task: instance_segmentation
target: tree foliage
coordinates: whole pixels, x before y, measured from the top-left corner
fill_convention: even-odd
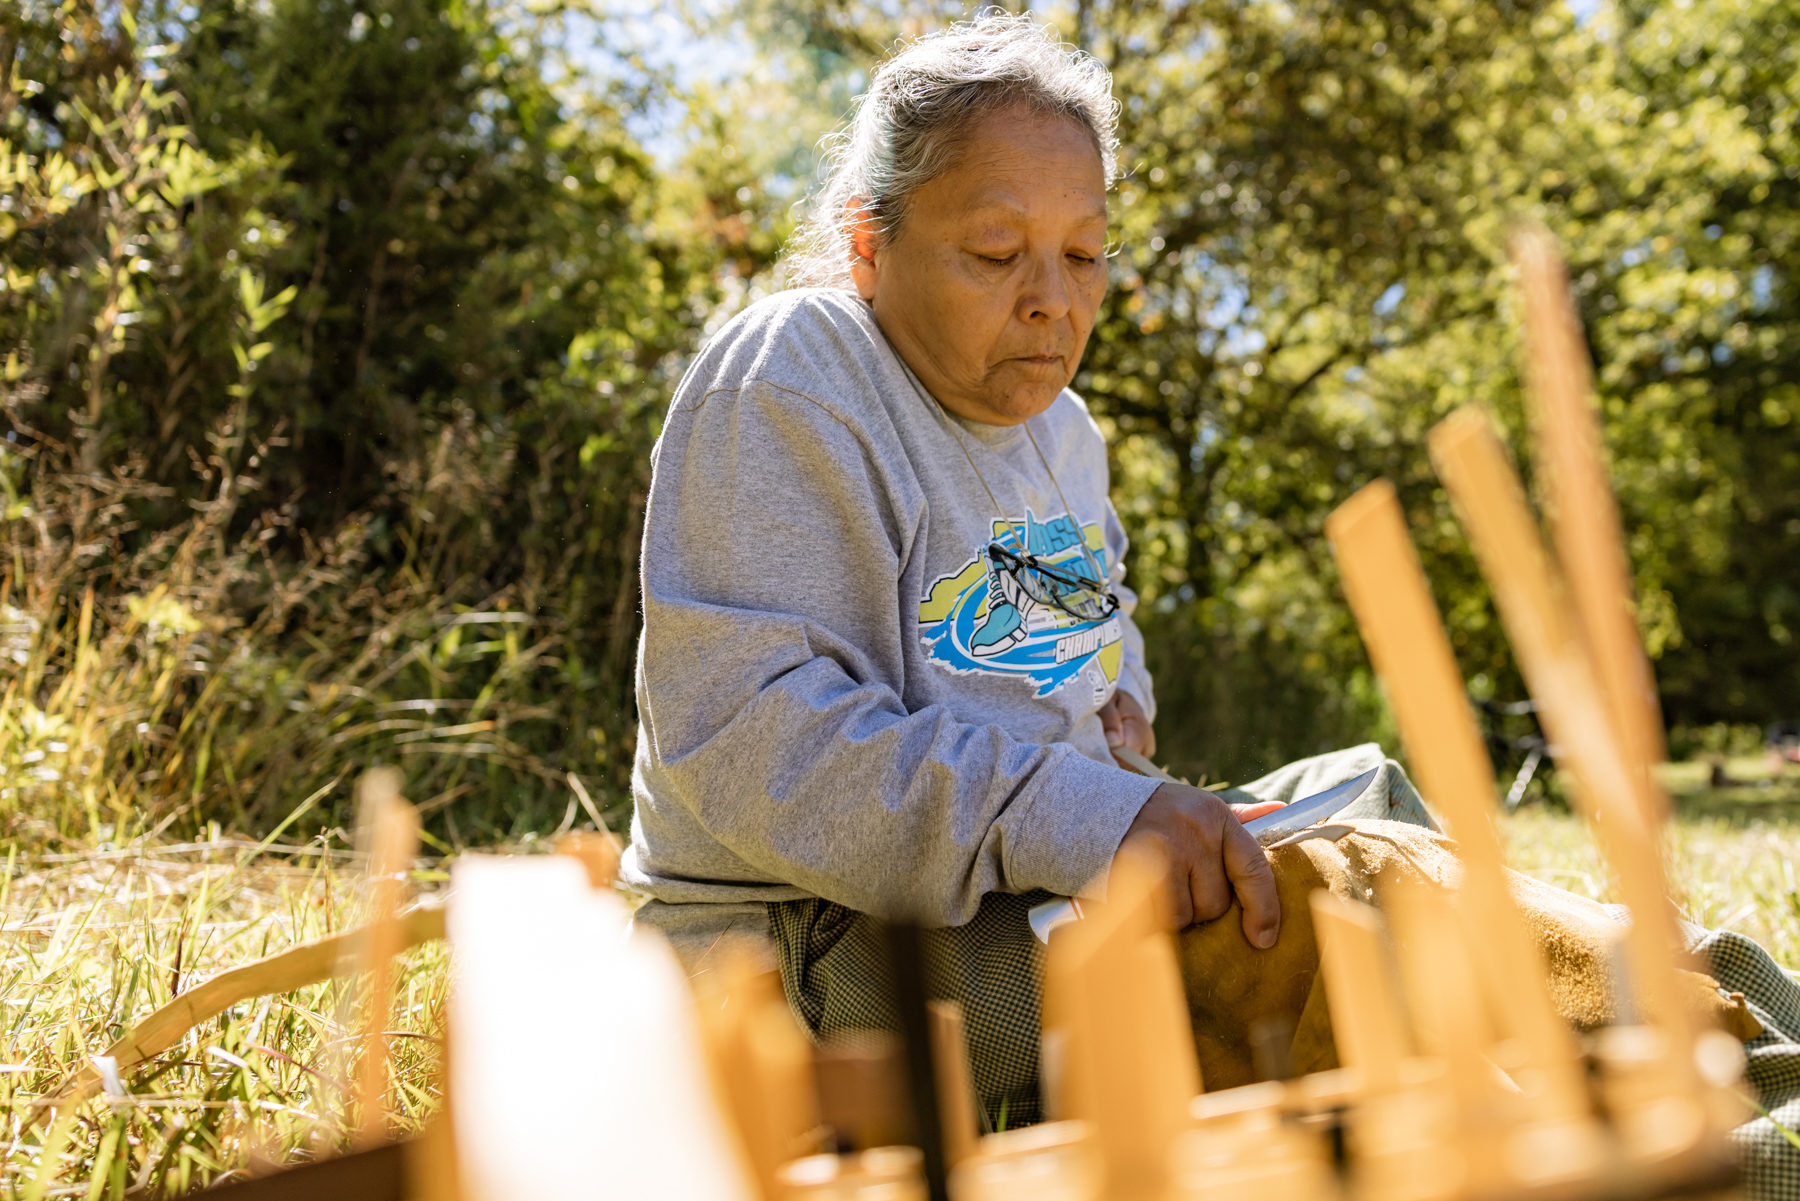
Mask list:
[[[663,179],[625,128],[622,87],[554,88],[559,15],[490,3],[199,0],[183,7],[26,3],[7,26],[5,291],[0,298],[12,433],[5,473],[14,492],[9,588],[28,636],[15,686],[32,713],[97,701],[96,679],[112,680],[107,718],[142,737],[12,752],[67,758],[7,808],[15,823],[40,821],[77,776],[134,782],[88,815],[117,833],[170,815],[268,825],[306,794],[377,758],[403,759],[420,799],[437,801],[441,832],[515,833],[563,816],[574,770],[605,805],[625,796],[635,718],[630,698],[638,529],[658,412],[716,297],[719,263],[744,241],[693,192]],[[180,613],[153,632],[133,615],[158,585]],[[117,671],[82,674],[79,646],[112,646]],[[164,633],[184,646],[168,679],[141,669],[166,654]],[[76,616],[89,585],[92,617]]]
[[[1674,722],[1763,721],[1798,707],[1788,647],[1795,584],[1793,503],[1800,462],[1789,422],[1794,176],[1790,3],[1625,6],[1581,25],[1561,3],[1199,5],[1154,26],[1123,10],[1089,10],[1084,33],[1118,76],[1134,173],[1120,191],[1123,252],[1106,323],[1087,367],[1087,390],[1160,470],[1161,489],[1133,496],[1165,622],[1210,653],[1166,681],[1179,696],[1223,657],[1318,694],[1318,704],[1250,711],[1282,733],[1287,753],[1322,712],[1326,739],[1349,733],[1341,720],[1379,720],[1320,534],[1328,510],[1377,474],[1398,484],[1466,672],[1479,690],[1524,693],[1463,542],[1421,450],[1424,431],[1459,403],[1491,406],[1524,450],[1516,308],[1503,240],[1519,219],[1543,220],[1564,240],[1600,374],[1604,420],[1636,566],[1642,628],[1659,665],[1666,711]],[[1256,696],[1256,677],[1218,672],[1232,694]],[[1208,683],[1199,685],[1208,716],[1234,712]],[[1204,755],[1233,758],[1198,725],[1191,736]]]
[[[772,267],[827,132],[893,40],[966,14],[954,4],[897,11],[857,0],[741,0],[720,18],[744,68],[727,78],[593,73],[570,50],[575,22],[629,60],[607,13],[500,0],[24,1],[2,18],[0,346],[13,439],[5,451],[8,622],[19,631],[12,757],[67,742],[46,725],[55,701],[79,719],[84,644],[117,657],[110,711],[142,733],[79,753],[1,807],[17,821],[54,793],[74,822],[107,819],[72,779],[137,780],[113,810],[269,824],[295,800],[377,756],[403,759],[441,837],[521,830],[564,814],[573,770],[609,805],[627,795],[638,531],[656,422],[686,356],[734,310],[780,280]],[[1124,114],[1113,287],[1077,383],[1107,427],[1160,687],[1165,754],[1187,770],[1240,777],[1328,745],[1391,734],[1321,537],[1325,514],[1377,475],[1396,481],[1472,688],[1505,701],[1524,694],[1476,569],[1422,451],[1427,429],[1459,403],[1489,405],[1524,458],[1517,311],[1503,244],[1516,220],[1542,220],[1564,241],[1590,339],[1648,640],[1673,722],[1764,721],[1800,714],[1791,643],[1800,626],[1800,396],[1796,391],[1796,0],[1619,0],[1581,21],[1560,0],[1174,1],[1153,7],[1084,0],[1045,14],[1113,70]],[[654,157],[632,134],[652,112],[680,114]]]
[[[1116,497],[1135,539],[1134,581],[1146,598],[1169,757],[1191,768],[1239,776],[1354,738],[1391,735],[1321,537],[1324,516],[1359,486],[1380,475],[1397,483],[1465,670],[1479,696],[1524,694],[1476,569],[1423,452],[1425,431],[1460,403],[1492,408],[1524,457],[1517,312],[1504,240],[1518,220],[1544,221],[1564,241],[1599,372],[1605,427],[1630,538],[1645,635],[1658,665],[1666,713],[1675,723],[1762,722],[1800,710],[1793,670],[1797,457],[1793,420],[1795,30],[1800,10],[1791,0],[1626,0],[1581,22],[1562,0],[1391,2],[1188,0],[1149,7],[1087,0],[1048,16],[1112,70],[1123,110],[1113,287],[1077,384],[1114,433]],[[801,2],[749,7],[753,26],[792,52],[848,25],[878,48],[903,31],[877,8]],[[868,68],[872,55],[838,38],[843,70]]]

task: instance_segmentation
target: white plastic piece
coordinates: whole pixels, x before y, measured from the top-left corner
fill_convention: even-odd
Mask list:
[[[691,994],[674,953],[658,935],[630,930],[629,911],[616,895],[592,888],[579,861],[561,856],[507,858],[468,856],[455,863],[446,925],[453,956],[449,1080],[458,1159],[467,1201],[540,1201],[544,1198],[655,1198],[677,1201],[752,1201],[749,1167],[710,1082]]]
[[[1052,931],[1062,924],[1080,919],[1083,915],[1081,906],[1077,898],[1057,897],[1032,907],[1028,912],[1028,921],[1037,939],[1047,945]]]

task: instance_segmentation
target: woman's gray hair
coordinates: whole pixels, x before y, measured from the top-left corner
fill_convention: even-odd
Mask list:
[[[828,141],[825,181],[789,246],[785,264],[790,281],[801,286],[850,287],[851,245],[845,210],[854,201],[867,211],[883,241],[895,237],[904,223],[912,194],[948,167],[971,125],[991,113],[1021,105],[1035,112],[1061,115],[1079,124],[1095,142],[1109,188],[1114,179],[1118,107],[1107,70],[1091,56],[1059,40],[1051,27],[1037,25],[1030,17],[991,10],[969,22],[959,23],[907,44],[877,69],[867,91],[858,99],[851,121]]]

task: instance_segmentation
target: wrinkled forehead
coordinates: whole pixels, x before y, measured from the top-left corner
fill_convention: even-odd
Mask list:
[[[1094,226],[1103,229],[1109,220],[1103,193],[1097,198],[1082,194],[1087,190],[1049,181],[1043,181],[1029,187],[1014,187],[998,182],[978,188],[953,210],[954,215],[965,222],[1003,226],[1019,225],[1053,213],[1080,227]]]
[[[1107,225],[1106,182],[1103,162],[1088,130],[1072,119],[1049,114],[1034,114],[1013,109],[991,114],[973,124],[942,171],[923,189],[932,192],[944,215],[960,219],[1012,225],[1049,216],[1075,225]]]

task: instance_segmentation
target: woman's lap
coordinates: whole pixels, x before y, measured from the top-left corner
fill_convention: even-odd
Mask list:
[[[988,894],[974,920],[964,926],[927,932],[931,996],[962,1005],[975,1089],[991,1116],[1005,1103],[1008,1125],[1026,1125],[1042,1116],[1038,1092],[1042,946],[1030,931],[1027,912],[1049,894]],[[822,1039],[855,1030],[896,1028],[885,958],[875,923],[866,916],[817,898],[769,904],[769,923],[788,1001],[815,1036]],[[1379,766],[1382,774],[1344,816],[1387,818],[1436,828],[1405,772],[1373,743],[1296,762],[1221,795],[1231,803],[1299,799]]]
[[[973,1087],[991,1119],[1004,1109],[1008,1126],[1026,1125],[1041,1119],[1038,1085],[1042,947],[1030,930],[1027,911],[1050,895],[1040,892],[1021,895],[987,894],[975,918],[963,926],[926,931],[927,991],[932,998],[956,1001],[962,1010]],[[768,904],[769,923],[788,1003],[815,1037],[822,1041],[861,1030],[897,1030],[888,962],[877,922],[865,915],[817,898]]]

